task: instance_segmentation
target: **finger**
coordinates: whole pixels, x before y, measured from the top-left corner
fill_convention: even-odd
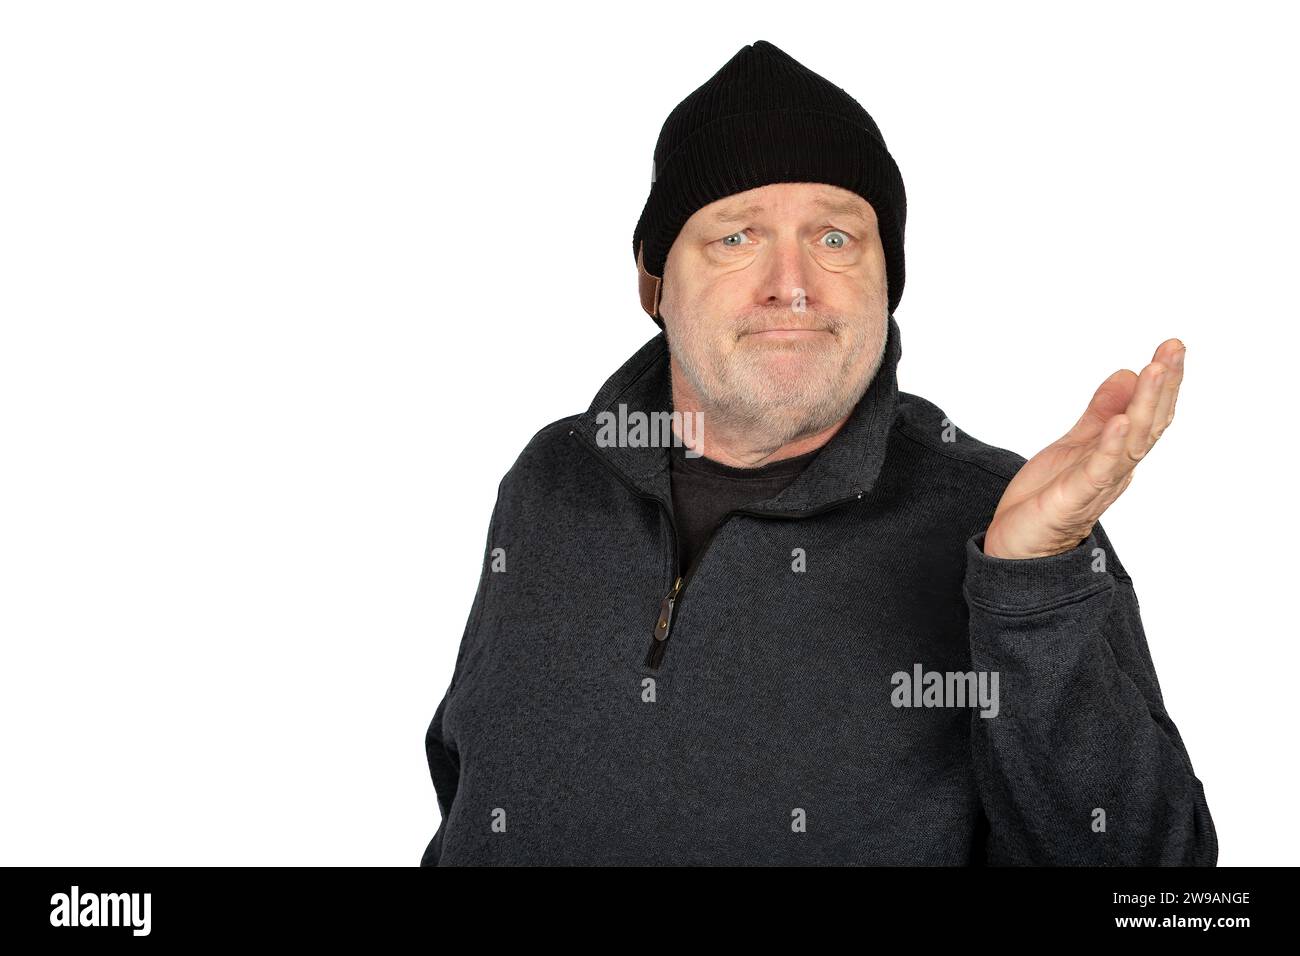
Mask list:
[[[1177,398],[1183,377],[1185,347],[1178,339],[1169,339],[1157,349],[1156,358],[1169,369],[1157,403],[1153,419],[1152,436],[1153,441],[1158,440],[1172,422]]]
[[[1145,367],[1139,377],[1133,398],[1125,412],[1130,424],[1125,440],[1126,451],[1134,462],[1140,461],[1153,446],[1152,430],[1156,409],[1164,381],[1168,380],[1168,370],[1161,362],[1152,362]]]
[[[1091,451],[1073,468],[1066,472],[1064,483],[1064,505],[1071,519],[1079,521],[1094,520],[1127,484],[1137,463],[1128,454],[1125,432],[1131,433],[1133,426],[1127,415],[1119,414],[1107,423],[1099,440]]]
[[[1098,387],[1081,417],[1067,434],[1067,438],[1079,443],[1092,442],[1100,435],[1107,422],[1126,410],[1132,400],[1138,376],[1128,369],[1120,369],[1113,373]]]

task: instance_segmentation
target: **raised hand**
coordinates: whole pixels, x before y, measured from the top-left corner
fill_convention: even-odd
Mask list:
[[[984,553],[997,558],[1030,558],[1048,556],[1070,550],[1087,538],[1099,517],[1131,482],[1136,464],[1143,459],[1173,420],[1177,397],[1183,377],[1184,344],[1174,337],[1163,342],[1139,376],[1125,368],[1114,373],[1098,388],[1083,415],[1069,432],[1027,461],[1006,488],[985,535]]]

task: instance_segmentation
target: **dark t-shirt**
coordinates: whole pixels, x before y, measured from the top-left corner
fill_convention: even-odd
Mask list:
[[[703,456],[687,457],[683,446],[674,444],[670,449],[671,487],[681,573],[684,575],[715,528],[728,511],[774,496],[792,482],[821,449],[816,449],[802,455],[751,468],[729,466]]]

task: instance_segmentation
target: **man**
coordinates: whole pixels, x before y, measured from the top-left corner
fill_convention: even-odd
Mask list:
[[[1139,376],[1125,369],[1105,380],[1072,430],[1031,460],[974,440],[925,399],[897,390],[906,195],[876,124],[849,95],[763,40],[743,49],[667,117],[655,151],[655,181],[633,239],[643,307],[663,329],[606,381],[587,411],[539,430],[501,482],[486,542],[482,575],[449,684],[427,731],[426,752],[442,819],[421,864],[1216,864],[1218,842],[1203,790],[1162,697],[1143,632],[1133,584],[1097,519],[1171,420],[1182,373],[1182,343],[1168,339]]]

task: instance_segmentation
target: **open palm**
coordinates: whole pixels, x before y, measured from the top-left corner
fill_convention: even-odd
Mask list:
[[[1137,463],[1142,460],[1171,423],[1182,378],[1185,347],[1177,338],[1164,341],[1139,376],[1126,368],[1113,373],[1097,390],[1084,413],[1069,432],[1027,461],[1006,488],[984,538],[984,553],[1004,558],[1031,558],[1058,554],[1078,546],[1088,536],[1099,517],[1130,483]]]

